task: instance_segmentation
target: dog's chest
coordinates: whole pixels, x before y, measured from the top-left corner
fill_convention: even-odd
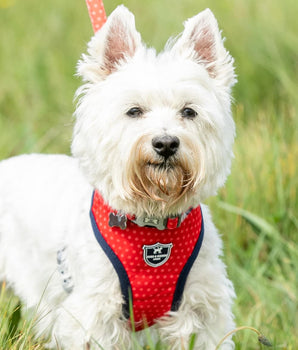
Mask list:
[[[199,252],[204,235],[202,214],[200,207],[192,210],[180,227],[171,229],[159,230],[153,227],[141,227],[128,220],[126,230],[109,226],[109,215],[112,210],[105,204],[98,193],[94,192],[90,213],[93,229],[97,240],[115,268],[119,278],[122,293],[125,303],[123,309],[126,316],[132,318],[129,311],[129,306],[132,302],[134,326],[136,330],[142,330],[146,325],[151,326],[155,321],[171,310],[176,311],[179,307],[185,283],[189,272]]]

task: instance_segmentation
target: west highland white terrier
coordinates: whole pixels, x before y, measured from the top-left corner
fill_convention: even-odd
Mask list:
[[[164,51],[157,55],[155,50],[146,48],[135,28],[134,16],[123,6],[119,6],[109,17],[105,25],[90,41],[87,54],[83,55],[78,65],[78,73],[85,83],[77,92],[78,101],[72,146],[73,157],[62,155],[23,155],[0,162],[0,279],[6,280],[29,308],[34,308],[40,317],[36,325],[37,333],[49,337],[49,346],[68,350],[97,349],[135,349],[133,338],[145,343],[148,332],[143,329],[148,326],[152,337],[168,344],[169,349],[186,349],[192,336],[196,335],[195,349],[213,350],[221,338],[234,327],[231,305],[235,295],[232,283],[228,280],[225,266],[221,259],[222,243],[206,206],[201,203],[207,198],[215,194],[224,183],[230,170],[235,129],[230,108],[231,103],[230,90],[235,81],[233,59],[226,50],[215,18],[209,9],[186,21],[183,33],[175,40],[169,41]],[[220,349],[234,349],[233,341],[228,338]]]

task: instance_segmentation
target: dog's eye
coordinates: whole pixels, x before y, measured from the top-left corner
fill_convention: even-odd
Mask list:
[[[197,112],[191,108],[189,107],[185,107],[187,108],[182,109],[181,113],[182,117],[190,119],[194,119],[197,115]]]
[[[143,110],[139,107],[134,107],[130,109],[126,112],[127,116],[132,117],[130,118],[135,118],[139,117],[143,115]]]

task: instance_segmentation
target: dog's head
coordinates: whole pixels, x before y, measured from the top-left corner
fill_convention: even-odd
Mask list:
[[[88,54],[83,56],[78,66],[78,72],[85,82],[78,92],[79,98],[72,147],[73,154],[79,159],[82,169],[92,185],[99,190],[106,202],[115,209],[138,215],[165,215],[181,213],[191,206],[196,206],[206,197],[215,194],[218,188],[222,186],[229,172],[235,131],[230,109],[230,90],[235,81],[233,60],[224,47],[216,20],[210,10],[205,10],[186,22],[184,31],[176,40],[172,40],[161,54],[157,55],[153,49],[148,49],[142,44],[140,35],[136,30],[133,16],[125,7],[120,6],[111,14],[103,28],[94,36],[89,44]]]

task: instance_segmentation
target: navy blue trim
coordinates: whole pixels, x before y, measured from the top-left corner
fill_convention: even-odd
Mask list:
[[[171,309],[171,311],[177,311],[179,307],[181,302],[182,296],[186,281],[187,278],[191,268],[198,255],[203,241],[204,233],[204,224],[202,211],[200,206],[202,220],[201,225],[201,229],[200,234],[193,251],[190,257],[181,272],[177,282],[173,298]]]
[[[109,259],[117,272],[120,283],[121,290],[124,300],[123,310],[124,316],[128,319],[130,314],[129,311],[129,298],[131,294],[128,290],[131,290],[131,285],[128,276],[124,267],[120,260],[108,244],[102,235],[97,225],[95,218],[93,214],[92,209],[94,198],[94,193],[93,191],[90,213],[91,223],[96,238],[98,242]]]

